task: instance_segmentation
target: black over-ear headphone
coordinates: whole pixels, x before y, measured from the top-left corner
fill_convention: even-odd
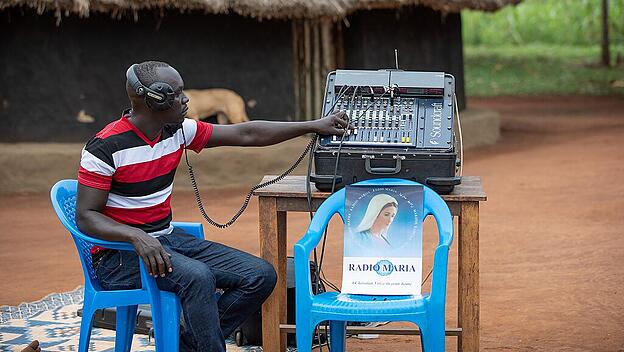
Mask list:
[[[146,103],[148,107],[154,110],[161,111],[167,110],[173,106],[176,95],[172,87],[168,83],[160,82],[154,82],[148,87],[144,86],[139,79],[135,71],[137,64],[134,64],[128,68],[126,75],[129,84],[135,91],[138,96],[144,97]]]

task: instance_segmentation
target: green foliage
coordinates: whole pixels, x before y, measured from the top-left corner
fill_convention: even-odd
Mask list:
[[[624,65],[607,68],[596,65],[600,54],[600,47],[596,45],[589,47],[543,44],[530,44],[521,46],[509,45],[503,46],[465,46],[465,71],[466,93],[470,96],[529,95],[591,95],[624,94]],[[624,53],[624,45],[616,45],[611,48],[613,53]]]
[[[564,94],[586,94],[591,95],[624,94],[624,64],[608,68],[597,66],[600,56],[601,28],[601,0],[525,0],[516,6],[508,6],[495,13],[487,13],[476,11],[462,11],[462,21],[465,50],[465,74],[467,94],[473,96]],[[609,0],[609,22],[611,51],[614,63],[617,56],[624,57],[624,0]]]
[[[580,45],[584,46],[599,44],[601,39],[601,0],[525,0],[516,6],[508,6],[494,13],[486,13],[478,11],[462,11],[464,44],[469,45],[522,45],[530,43],[544,43],[564,45]],[[624,44],[624,0],[609,0],[609,18],[610,40],[613,45]]]

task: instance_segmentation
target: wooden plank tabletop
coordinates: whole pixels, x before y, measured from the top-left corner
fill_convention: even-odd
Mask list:
[[[253,194],[256,196],[270,197],[295,198],[307,197],[305,183],[305,176],[301,175],[288,176],[279,182],[261,189],[256,190]],[[480,176],[462,176],[462,181],[460,185],[455,186],[454,190],[450,194],[442,195],[442,198],[446,201],[486,201],[487,197],[482,186]],[[322,192],[316,189],[314,182],[310,186],[313,198],[326,198],[331,194],[328,192]],[[274,175],[267,175],[263,178],[262,183],[266,182],[277,177]]]

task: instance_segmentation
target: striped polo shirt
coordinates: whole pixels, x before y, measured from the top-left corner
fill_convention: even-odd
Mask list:
[[[199,153],[208,142],[212,132],[212,124],[185,118],[183,125],[166,125],[154,140],[150,140],[135,126],[128,120],[130,112],[126,111],[119,120],[112,122],[87,142],[82,151],[78,180],[81,185],[109,191],[108,198],[103,214],[121,223],[140,228],[153,236],[165,234],[172,231],[171,221],[172,217],[170,202],[175,172],[181,159],[184,147]]]

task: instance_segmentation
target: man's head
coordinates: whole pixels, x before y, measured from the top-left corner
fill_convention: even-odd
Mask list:
[[[177,123],[181,123],[188,109],[187,107],[188,99],[183,92],[183,81],[180,75],[174,68],[163,62],[153,61],[148,61],[135,65],[129,69],[126,84],[126,91],[131,102],[133,111],[150,117],[164,124]],[[150,91],[151,90],[164,95],[167,104],[162,105],[160,100],[154,98]],[[136,89],[142,86],[148,88],[142,90],[140,96]],[[138,82],[130,77],[133,71]],[[133,87],[132,81],[135,81]]]

